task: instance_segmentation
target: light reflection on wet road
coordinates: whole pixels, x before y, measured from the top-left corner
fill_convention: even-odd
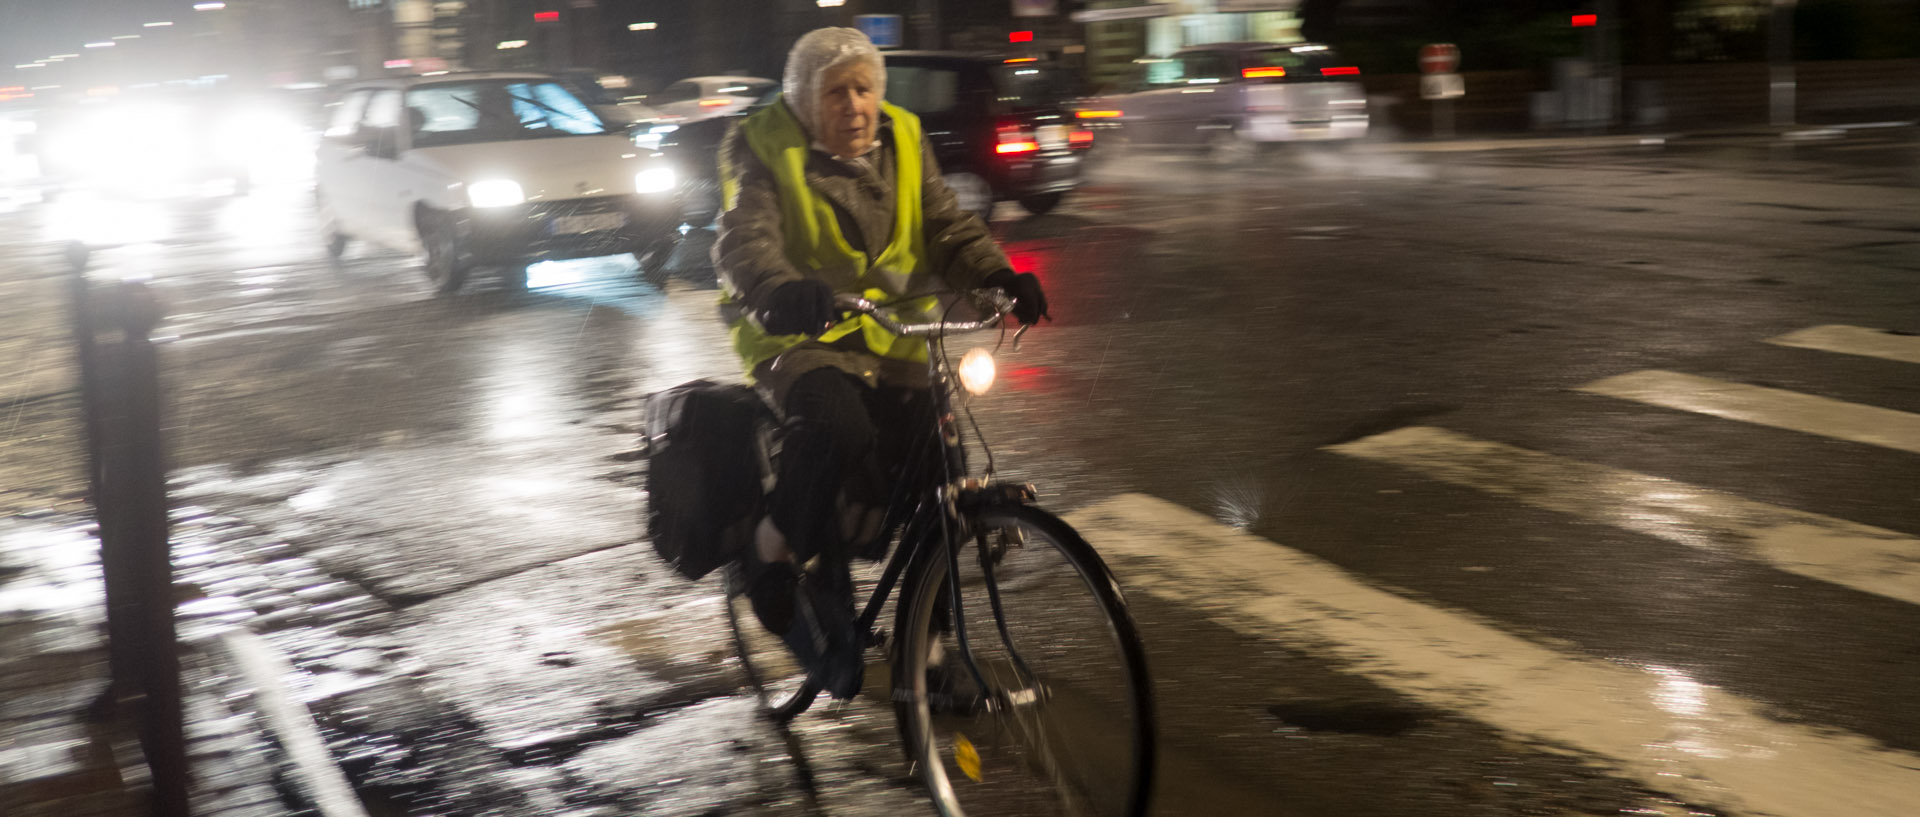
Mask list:
[[[1810,721],[1910,750],[1920,714],[1900,691],[1920,679],[1908,608],[1743,562],[1735,549],[1675,553],[1661,538],[1724,536],[1677,518],[1641,519],[1655,535],[1615,529],[1605,516],[1501,503],[1513,486],[1447,485],[1323,448],[1422,424],[1911,535],[1920,525],[1895,479],[1911,461],[1753,429],[1727,429],[1571,390],[1626,371],[1670,367],[1915,412],[1920,404],[1891,361],[1828,362],[1759,342],[1809,325],[1901,326],[1896,262],[1862,237],[1912,228],[1907,193],[1738,175],[1635,155],[1442,163],[1405,154],[1306,153],[1286,186],[1181,162],[1113,165],[1056,216],[997,224],[1016,266],[1046,280],[1057,321],[1034,332],[978,409],[1007,477],[1038,481],[1048,504],[1076,509],[1129,490],[1173,500],[1436,606],[1485,618],[1570,654],[1636,666],[1648,706],[1680,725],[1668,748],[1688,753],[1716,690],[1730,690]],[[658,292],[624,259],[565,265],[554,287],[512,296],[481,275],[469,295],[433,300],[411,259],[354,247],[343,264],[324,263],[303,190],[265,186],[246,199],[20,210],[0,217],[9,245],[7,360],[26,361],[6,422],[6,507],[77,507],[53,248],[38,239],[93,232],[101,274],[147,275],[165,298],[178,501],[208,510],[182,527],[208,555],[191,580],[236,600],[311,679],[307,698],[369,800],[418,813],[498,805],[510,813],[903,813],[923,805],[899,758],[885,701],[863,700],[803,717],[795,746],[750,713],[711,584],[689,585],[666,573],[639,542],[640,464],[634,451],[641,396],[672,384],[736,371],[699,269]],[[1168,782],[1157,812],[1408,814],[1686,813],[1660,786],[1606,763],[1412,699],[1296,633],[1229,628],[1186,605],[1144,593],[1135,598],[1162,694]],[[1824,225],[1767,205],[1779,199],[1845,214]]]

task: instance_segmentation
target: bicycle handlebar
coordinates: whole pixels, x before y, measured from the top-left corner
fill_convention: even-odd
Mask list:
[[[996,288],[989,288],[978,291],[994,309],[994,315],[979,321],[915,323],[903,324],[880,312],[880,306],[865,298],[849,294],[835,295],[835,305],[838,309],[871,317],[889,332],[906,337],[927,337],[987,330],[998,326],[1012,310],[1015,300]],[[1023,335],[1029,327],[1023,325],[1017,334]]]

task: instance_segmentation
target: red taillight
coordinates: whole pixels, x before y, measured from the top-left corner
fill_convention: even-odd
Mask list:
[[[1039,151],[1039,145],[1033,133],[1017,121],[1005,121],[996,127],[997,136],[996,153],[1003,155],[1026,153]]]
[[[1572,27],[1597,27],[1597,15],[1593,14],[1580,14],[1571,16],[1571,23]]]
[[[557,22],[560,17],[560,11],[538,11],[534,13],[534,21],[538,23],[545,22]]]
[[[731,100],[723,98],[709,98],[698,101],[701,107],[714,107],[725,106],[731,103]]]
[[[1068,136],[1069,145],[1076,148],[1089,147],[1094,143],[1094,132],[1083,130],[1076,130],[1070,132]]]
[[[1360,75],[1360,68],[1348,66],[1350,67],[1325,67],[1321,69],[1322,76]]]
[[[1286,69],[1282,67],[1250,67],[1242,70],[1243,78],[1277,78],[1286,76]]]
[[[1075,113],[1077,118],[1085,119],[1106,118],[1117,118],[1122,116],[1123,112],[1118,110],[1082,110]]]

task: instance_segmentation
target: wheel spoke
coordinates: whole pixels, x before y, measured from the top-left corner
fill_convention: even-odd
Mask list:
[[[981,561],[975,552],[960,560],[956,599],[947,580],[948,557],[929,559],[910,581],[902,604],[897,674],[906,700],[900,707],[904,737],[923,762],[919,766],[938,807],[944,815],[1142,815],[1150,785],[1153,727],[1144,667],[1132,625],[1096,555],[1063,524],[1037,512],[1021,509],[977,521],[990,535],[968,543],[969,548],[989,547],[996,558]],[[988,688],[975,689],[944,615],[955,602],[968,625],[970,654]],[[955,706],[967,700],[985,700],[985,706]]]

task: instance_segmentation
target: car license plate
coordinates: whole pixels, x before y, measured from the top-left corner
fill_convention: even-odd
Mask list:
[[[557,235],[616,230],[623,228],[626,224],[625,214],[616,212],[586,214],[564,215],[555,217],[552,224],[551,232]]]
[[[1056,148],[1067,142],[1067,127],[1060,125],[1049,125],[1038,128],[1037,138],[1041,146],[1045,148]]]

